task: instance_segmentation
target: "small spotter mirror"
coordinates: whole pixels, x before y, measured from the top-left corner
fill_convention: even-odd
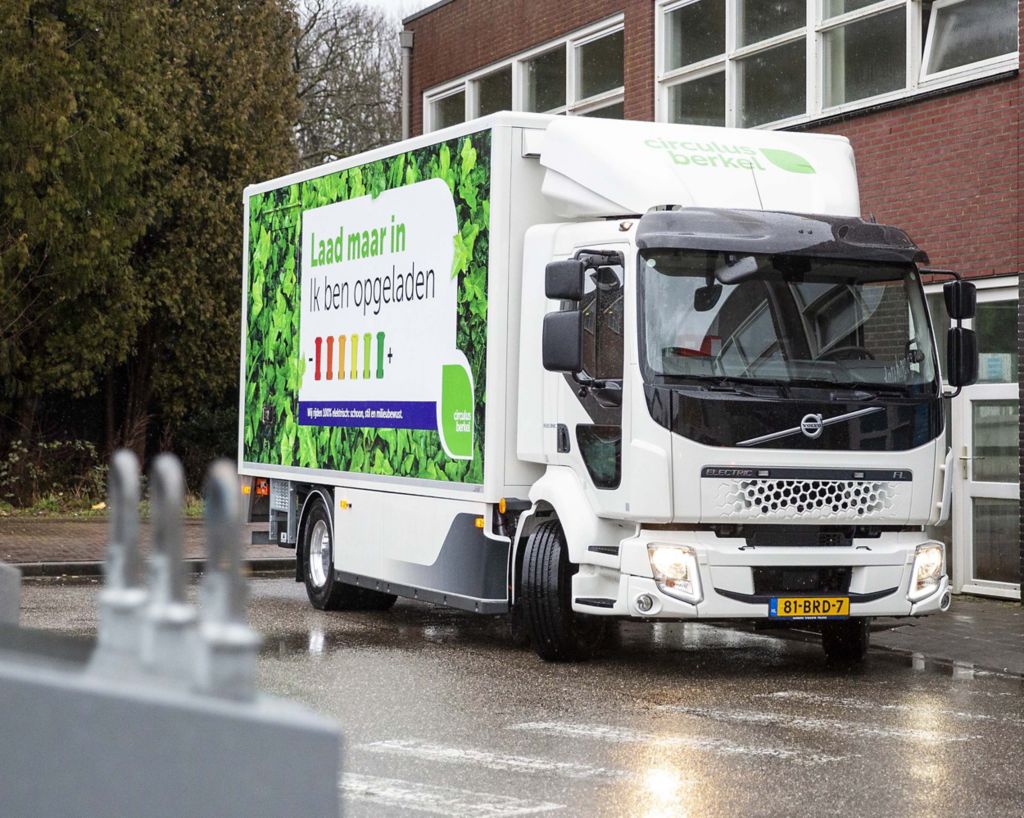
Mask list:
[[[547,263],[545,270],[545,294],[548,299],[578,301],[582,298],[584,285],[584,263],[576,259],[554,261]]]

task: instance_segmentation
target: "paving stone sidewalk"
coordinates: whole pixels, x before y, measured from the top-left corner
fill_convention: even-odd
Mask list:
[[[100,517],[81,520],[9,517],[0,519],[0,561],[24,565],[39,563],[61,564],[99,562],[103,560],[108,534],[108,522]],[[242,527],[245,546],[244,559],[251,560],[293,558],[294,552],[272,544],[250,545],[250,532],[265,527],[253,524]],[[202,519],[187,519],[184,524],[184,557],[191,560],[206,559],[206,549]],[[150,549],[150,526],[148,522],[142,522],[140,534],[143,551]]]
[[[949,612],[916,619],[878,619],[874,625],[896,625],[895,629],[873,632],[871,644],[911,655],[917,653],[930,660],[944,662],[967,672],[972,666],[978,669],[999,671],[1024,676],[1024,609],[1019,602],[988,599],[961,595],[955,596]]]

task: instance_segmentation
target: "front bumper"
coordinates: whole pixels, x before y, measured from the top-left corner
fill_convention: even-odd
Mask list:
[[[919,532],[891,532],[874,539],[856,540],[848,547],[748,547],[743,539],[717,538],[712,531],[645,531],[620,543],[619,556],[590,554],[573,579],[572,593],[573,609],[582,613],[648,619],[768,619],[770,596],[849,596],[851,617],[916,616],[939,612],[950,584],[946,575],[932,594],[914,603],[908,599],[915,548],[928,540]],[[696,552],[703,596],[695,605],[660,591],[652,575],[646,546],[650,543],[691,546]],[[814,594],[794,592],[755,593],[753,578],[754,567],[850,567],[851,577],[849,591]],[[654,604],[643,611],[637,600],[645,596]]]

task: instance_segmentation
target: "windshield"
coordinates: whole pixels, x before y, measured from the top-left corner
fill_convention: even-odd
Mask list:
[[[780,383],[813,386],[884,387],[918,394],[931,391],[936,370],[925,304],[917,272],[911,265],[789,256],[743,256],[715,251],[655,250],[641,255],[641,345],[646,375],[670,382],[700,379]],[[719,283],[737,269],[744,271],[730,284]]]

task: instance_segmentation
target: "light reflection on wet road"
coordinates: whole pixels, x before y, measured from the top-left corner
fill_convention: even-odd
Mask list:
[[[581,665],[544,664],[528,649],[513,648],[502,620],[400,601],[390,613],[320,613],[308,606],[303,587],[285,579],[256,579],[252,584],[251,620],[265,638],[259,669],[261,689],[296,699],[338,720],[345,735],[344,772],[340,780],[348,816],[386,816],[410,813],[499,816],[528,814],[672,816],[877,815],[1024,815],[1024,742],[1024,687],[1021,680],[962,669],[955,671],[876,650],[863,668],[852,671],[826,667],[818,645],[697,624],[619,625],[600,659]],[[29,585],[23,596],[23,624],[87,634],[93,632],[96,585]],[[281,759],[302,775],[301,760]]]

